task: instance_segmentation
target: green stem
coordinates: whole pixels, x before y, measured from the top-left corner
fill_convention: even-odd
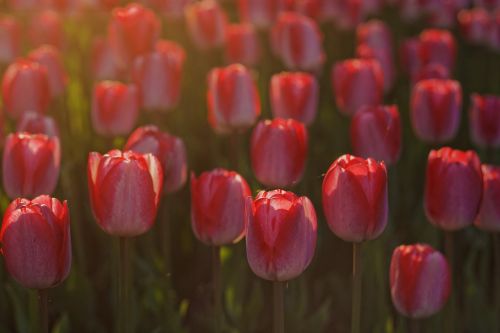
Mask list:
[[[360,333],[361,323],[361,304],[362,282],[362,274],[361,251],[361,243],[353,242],[353,265],[352,288],[352,314],[351,333]]]
[[[130,245],[128,237],[119,237],[119,275],[118,279],[119,285],[119,289],[118,306],[119,310],[118,321],[117,325],[119,333],[128,333],[129,329],[128,321],[129,315],[129,301],[130,257]]]
[[[284,299],[283,282],[278,281],[274,281],[273,284],[273,333],[284,333]]]
[[[221,297],[221,278],[220,255],[220,246],[212,246],[212,281],[213,285],[214,317],[214,322],[215,332],[221,332],[221,318],[222,314]]]
[[[39,289],[38,292],[39,305],[40,315],[40,332],[43,333],[48,333],[49,331],[48,314],[48,290],[46,289]]]

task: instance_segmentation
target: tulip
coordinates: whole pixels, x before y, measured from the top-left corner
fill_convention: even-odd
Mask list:
[[[58,97],[62,95],[68,82],[68,80],[61,57],[60,53],[55,47],[48,45],[44,45],[30,52],[28,57],[32,60],[39,63],[46,68],[48,76],[49,85],[50,93],[52,98]]]
[[[378,61],[370,59],[350,59],[335,64],[332,71],[332,78],[335,98],[337,106],[342,113],[346,115],[352,115],[356,113],[360,107],[365,105],[370,106],[375,106],[379,105],[382,99],[383,89],[383,74]]]
[[[1,15],[0,18],[0,63],[5,64],[12,62],[20,53],[21,29],[20,25],[17,20],[13,17],[5,15]]]
[[[415,244],[413,245],[402,245],[397,247],[392,254],[390,269],[390,283],[392,300],[394,305],[398,312],[405,316],[416,319],[428,317],[439,312],[446,302],[450,294],[451,288],[451,274],[449,265],[446,259],[440,252],[425,244]]]
[[[454,26],[456,21],[457,15],[457,11],[459,8],[458,0],[444,1],[433,1],[431,0],[427,6],[425,6],[425,11],[427,18],[428,25],[435,27],[452,29]],[[463,0],[468,1],[470,0]]]
[[[390,106],[384,106],[372,107],[366,106],[361,108],[359,112],[354,115],[351,124],[350,132],[352,145],[355,155],[365,158],[371,157],[377,160],[382,160],[388,165],[395,164],[399,158],[401,151],[401,122],[397,106],[392,105]]]
[[[420,56],[420,48],[421,44],[418,38],[410,38],[403,41],[401,46],[400,53],[401,60],[402,66],[406,73],[410,74],[410,77],[414,77],[415,73],[419,71],[423,65],[422,64]]]
[[[136,122],[138,115],[139,106],[137,90],[134,85],[126,85],[122,83],[110,81],[104,81],[95,85],[93,92],[91,115],[93,128],[98,134],[108,136],[126,135],[132,130]]]
[[[50,94],[48,76],[46,68],[37,63],[27,59],[18,59],[8,67],[3,77],[2,88],[3,104],[8,114],[13,118],[19,118],[24,112],[33,111],[40,113],[45,113],[50,103]]]
[[[253,24],[259,28],[265,28],[269,27],[273,24],[276,19],[278,12],[280,8],[280,0],[238,0],[238,10],[241,21],[248,22]]]
[[[291,118],[302,122],[307,125],[311,125],[314,121],[317,112],[319,95],[319,86],[315,77],[311,74],[300,72],[285,72],[273,75],[271,79],[270,90],[270,96],[273,116],[277,118]]]
[[[111,47],[109,41],[105,38],[99,37],[95,38],[92,44],[91,61],[91,68],[93,79],[98,80],[115,80],[119,79],[120,75],[120,68],[112,48]]]
[[[386,50],[372,47],[367,44],[360,44],[356,49],[357,56],[361,59],[372,59],[378,62],[380,66],[382,72],[383,82],[383,92],[389,92],[392,88],[394,83],[395,75],[394,61],[391,54]]]
[[[470,132],[472,140],[476,145],[483,147],[489,146],[490,147],[500,147],[500,96],[472,94],[469,112],[470,126]]]
[[[181,138],[172,135],[166,132],[162,132],[159,128],[153,125],[138,127],[131,135],[125,145],[125,150],[129,150],[143,154],[150,153],[156,156],[161,163],[164,176],[164,192],[171,193],[178,191],[185,183],[187,178],[187,161],[185,145]]]
[[[420,43],[420,54],[421,60],[424,65],[431,63],[437,63],[442,65],[448,69],[451,73],[454,67],[456,55],[456,47],[453,35],[448,30],[431,29],[423,30],[419,37]]]
[[[188,30],[192,40],[196,47],[202,50],[205,50],[220,47],[225,43],[225,29],[227,22],[227,18],[225,13],[216,0],[203,0],[203,1],[192,3],[186,6],[185,14]]]
[[[9,198],[25,197],[32,198],[42,194],[51,194],[56,187],[59,174],[60,164],[60,145],[58,137],[51,137],[41,134],[31,134],[22,132],[8,135],[3,153],[3,182],[5,191]]]
[[[8,0],[9,7],[16,11],[28,11],[35,10],[39,8],[40,2],[39,0]]]
[[[411,98],[411,116],[412,126],[417,137],[426,142],[435,143],[441,143],[449,141],[455,137],[459,128],[462,102],[462,93],[459,81],[448,80],[430,79],[420,81],[413,87]]]
[[[251,139],[251,162],[253,171],[257,179],[262,183],[269,186],[284,187],[295,185],[302,177],[304,172],[308,146],[308,137],[306,127],[301,123],[292,119],[287,119],[277,118],[273,120],[264,120],[258,123],[253,131]]]
[[[160,10],[161,14],[169,19],[173,19],[177,20],[182,18],[184,14],[185,7],[190,3],[190,0],[151,0],[154,4],[156,8]]]
[[[235,64],[222,68],[216,68],[211,70],[208,75],[208,90],[207,94],[208,112],[208,119],[210,124],[217,133],[227,133],[246,129],[252,126],[260,114],[260,99],[256,85],[249,71],[242,65]]]
[[[450,74],[448,69],[442,65],[437,63],[432,63],[417,69],[419,70],[415,71],[411,77],[411,83],[414,85],[420,81],[432,79],[436,79],[443,80],[450,79]]]
[[[52,117],[39,114],[35,112],[25,112],[21,117],[17,124],[16,131],[19,132],[27,132],[33,134],[44,134],[50,137],[59,137],[59,130],[56,121]]]
[[[478,228],[486,231],[495,232],[500,232],[500,166],[482,165],[481,169],[483,177],[483,192],[479,212],[473,224]]]
[[[47,195],[41,195],[32,200],[18,198],[12,201],[5,212],[0,233],[1,252],[4,257],[6,268],[15,281],[27,288],[42,289],[50,288],[59,284],[68,277],[71,265],[71,244],[69,212],[66,201],[62,203],[58,200]]]
[[[45,10],[37,13],[30,21],[28,35],[32,45],[35,47],[48,44],[60,49],[62,48],[64,43],[63,24],[61,17],[57,12],[50,10]]]
[[[124,7],[118,7],[113,10],[108,28],[108,36],[110,44],[120,67],[124,67],[132,62],[135,57],[153,50],[160,35],[161,26],[160,22],[152,11],[143,7],[136,3],[131,3]]]
[[[291,8],[287,8],[286,10],[290,10],[301,14],[316,20],[320,18],[322,13],[321,12],[323,4],[326,0],[292,0]]]
[[[488,43],[487,43],[494,51],[499,52],[500,52],[500,10],[498,10],[493,13],[492,22],[490,25],[488,36]]]
[[[155,51],[138,57],[134,61],[132,72],[132,78],[138,89],[142,107],[147,110],[162,110],[171,109],[177,105],[180,95],[180,90],[182,70],[185,59],[185,51],[179,44],[165,40],[158,43]]]
[[[475,44],[483,44],[487,43],[490,26],[492,23],[489,14],[485,9],[481,8],[474,8],[476,9],[464,10],[460,11],[457,17],[461,32],[464,38],[468,41]]]
[[[240,63],[247,66],[253,66],[258,63],[260,56],[260,47],[257,32],[252,25],[243,23],[244,24],[231,24],[226,26],[226,33],[225,56],[228,63]]]
[[[280,15],[276,23],[273,27],[271,34],[272,47],[276,56],[280,58],[284,64],[286,68],[295,70],[316,71],[320,69],[325,60],[325,56],[322,45],[322,35],[317,24],[311,18],[292,12],[285,12]]]
[[[472,224],[476,217],[480,206],[483,189],[483,179],[480,161],[477,155],[474,151],[466,151],[454,150],[448,147],[437,150],[432,150],[429,154],[427,165],[425,188],[425,212],[430,222],[438,227],[447,231],[453,231],[458,230]]]
[[[500,8],[500,1],[498,0],[474,0],[473,2],[476,7],[481,7],[494,10]]]
[[[193,173],[191,176],[191,225],[196,238],[207,245],[218,246],[235,243],[242,239],[245,233],[245,202],[248,197],[251,197],[251,190],[244,178],[235,172],[222,169],[216,169],[209,172],[203,172],[197,179]]]
[[[88,159],[88,182],[90,197],[93,213],[98,224],[105,232],[111,235],[123,237],[133,237],[145,233],[153,226],[157,212],[163,181],[163,174],[159,160],[152,154],[140,154],[129,151],[124,152],[117,150],[113,150],[104,155],[94,152],[90,153]]]
[[[354,28],[360,24],[363,20],[366,14],[365,7],[365,3],[368,1],[362,0],[339,0],[335,3],[337,4],[337,9],[336,22],[341,29],[346,30],[350,30]]]

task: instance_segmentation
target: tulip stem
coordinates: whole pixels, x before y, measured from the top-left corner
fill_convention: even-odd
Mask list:
[[[48,333],[49,331],[48,316],[48,290],[46,289],[39,289],[38,292],[39,305],[40,315],[40,332],[43,333]]]
[[[274,281],[273,284],[273,329],[274,333],[284,333],[284,299],[283,282],[279,281]]]
[[[212,249],[212,284],[213,282],[214,319],[215,332],[221,332],[221,317],[222,313],[221,308],[221,277],[220,250],[220,246],[213,246]]]
[[[128,321],[129,315],[128,311],[129,307],[129,292],[130,262],[130,248],[129,239],[126,237],[120,237],[119,242],[119,250],[120,254],[119,259],[119,275],[118,279],[119,285],[119,289],[118,306],[119,310],[118,321],[117,325],[119,333],[127,333],[129,328]]]
[[[352,314],[351,333],[359,333],[361,325],[361,303],[362,281],[362,276],[361,249],[361,243],[353,242],[353,265],[352,288]]]

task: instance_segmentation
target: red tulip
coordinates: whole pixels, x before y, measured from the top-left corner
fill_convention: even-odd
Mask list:
[[[243,23],[244,24],[231,24],[226,26],[226,34],[225,57],[229,63],[240,63],[247,66],[253,66],[258,63],[260,56],[260,46],[257,32],[252,25]]]
[[[60,167],[60,145],[58,137],[51,137],[41,134],[31,134],[22,132],[8,135],[3,152],[3,182],[5,191],[11,199],[19,197],[23,197],[32,198],[42,194],[52,194],[57,184]]]
[[[453,35],[448,30],[430,29],[422,31],[419,37],[420,43],[420,55],[422,64],[426,65],[432,63],[437,63],[442,65],[447,68],[450,72],[452,71],[455,63],[456,53],[456,47]]]
[[[114,236],[127,237],[137,236],[146,232],[153,226],[157,213],[163,182],[163,174],[160,162],[153,154],[140,154],[129,151],[124,152],[117,150],[113,150],[104,155],[94,152],[90,153],[88,159],[88,183],[93,213],[98,224],[105,232]]]
[[[191,3],[186,8],[185,14],[188,30],[195,46],[202,50],[205,50],[220,47],[225,43],[225,29],[227,22],[227,18],[225,13],[216,0],[203,0],[203,1]]]
[[[185,8],[190,2],[190,0],[146,0],[148,1],[142,0],[146,3],[151,7],[157,9],[161,14],[169,19],[179,19],[183,17]]]
[[[336,0],[337,8],[336,22],[341,29],[348,30],[352,29],[362,22],[366,14],[364,8],[365,0]]]
[[[156,156],[161,163],[164,175],[164,192],[171,193],[178,191],[185,183],[187,178],[187,159],[185,145],[181,138],[172,135],[166,132],[162,132],[159,128],[153,125],[140,127],[133,132],[128,139],[124,149],[144,154],[150,153]]]
[[[432,79],[436,79],[443,80],[450,79],[450,74],[448,69],[440,64],[436,63],[432,63],[417,69],[419,70],[415,71],[411,77],[411,83],[414,85],[420,81]]]
[[[124,67],[132,62],[134,58],[142,54],[152,51],[160,35],[161,24],[155,15],[151,10],[147,9],[136,3],[131,3],[124,7],[118,7],[113,10],[108,29],[108,37],[113,51],[120,67]]]
[[[352,145],[355,155],[365,158],[371,157],[377,160],[382,160],[388,165],[395,164],[399,158],[401,150],[401,122],[397,105],[385,106],[372,107],[366,106],[361,108],[359,112],[355,114],[352,120],[350,132]]]
[[[241,21],[245,22],[249,22],[253,24],[259,28],[265,28],[269,27],[273,24],[276,19],[279,10],[281,9],[280,0],[238,0],[238,6],[239,14]]]
[[[285,119],[277,118],[273,120],[264,120],[259,122],[253,131],[251,139],[251,161],[253,171],[257,179],[262,183],[269,186],[284,187],[292,186],[301,180],[304,172],[308,146],[308,137],[306,127],[301,123],[292,119]]]
[[[254,80],[250,72],[242,65],[234,64],[223,68],[216,68],[211,70],[208,75],[208,90],[207,94],[208,112],[208,119],[210,124],[217,133],[227,133],[236,130],[242,130],[251,127],[259,116],[261,111],[259,94]]]
[[[68,82],[68,78],[64,68],[63,62],[61,58],[60,52],[54,47],[49,45],[44,45],[30,52],[28,57],[32,60],[39,63],[47,69],[48,79],[49,83],[50,93],[53,98],[59,96],[63,94],[65,89]]]
[[[332,71],[332,78],[335,97],[338,109],[346,115],[354,115],[363,105],[371,106],[375,106],[379,105],[382,99],[383,89],[383,74],[378,61],[370,59],[350,59],[335,64]]]
[[[500,0],[474,0],[474,5],[477,7],[481,7],[494,10],[500,8]]]
[[[449,265],[445,257],[439,252],[435,250],[430,246],[425,244],[415,244],[413,245],[401,245],[394,250],[391,261],[390,270],[390,278],[391,294],[394,306],[401,314],[413,318],[423,318],[428,317],[439,312],[446,302],[450,294],[451,288],[451,274]]]
[[[452,231],[460,229],[472,224],[477,215],[480,206],[483,189],[483,180],[480,161],[477,155],[474,151],[466,151],[454,150],[448,147],[437,150],[432,150],[429,155],[428,159],[426,177],[425,200],[425,210],[427,217],[431,223],[445,230]]]
[[[21,43],[21,29],[20,25],[15,18],[7,15],[2,15],[0,18],[0,63],[6,64],[12,62],[20,53]]]
[[[406,72],[412,77],[421,69],[422,65],[420,54],[420,42],[418,38],[410,38],[403,41],[401,46],[400,53],[401,61],[403,69]]]
[[[412,90],[411,103],[411,119],[413,128],[417,137],[426,142],[437,143],[447,142],[455,137],[459,128],[462,102],[462,93],[459,81],[431,79],[419,81]]]
[[[177,105],[180,96],[182,71],[186,55],[184,50],[178,43],[162,40],[157,45],[155,51],[140,56],[135,59],[132,70],[132,77],[134,82],[138,88],[142,106],[145,110],[160,110],[171,109]]]
[[[271,110],[275,118],[291,118],[302,122],[307,125],[311,125],[314,121],[317,113],[319,94],[319,86],[315,77],[311,74],[300,72],[281,72],[283,73],[273,75],[271,78],[270,90]]]
[[[2,88],[3,104],[8,114],[13,118],[19,118],[24,112],[33,111],[40,113],[45,113],[50,103],[50,95],[47,71],[44,67],[37,63],[27,59],[18,59],[8,67],[3,77]]]
[[[11,8],[16,11],[30,11],[34,10],[39,9],[40,1],[38,0],[8,0],[9,6]]]
[[[245,202],[248,197],[251,197],[251,191],[245,179],[235,172],[222,169],[216,169],[209,172],[203,172],[197,179],[193,173],[191,176],[191,222],[194,234],[199,240],[208,245],[213,245],[217,246],[235,243],[242,239],[245,233]]]
[[[350,155],[343,155],[332,164],[324,177],[322,191],[324,212],[329,226],[333,233],[345,241],[354,242],[360,242],[377,238],[384,231],[388,217],[388,205],[387,172],[384,162],[379,163],[370,158],[364,159]]]
[[[116,80],[120,78],[120,69],[117,60],[108,40],[106,38],[98,37],[94,39],[92,46],[91,61],[91,67],[93,79],[98,80]]]
[[[128,85],[118,82],[108,81],[104,81],[95,85],[93,91],[91,115],[93,128],[98,134],[108,136],[126,135],[131,132],[136,122],[138,116],[139,106],[137,88],[133,85]]]
[[[316,22],[310,18],[293,12],[285,12],[280,15],[271,32],[271,41],[274,52],[282,61],[286,68],[295,70],[316,71],[320,69],[325,60],[325,56],[322,45],[322,34]]]
[[[488,44],[494,51],[499,52],[500,50],[500,10],[498,10],[493,13],[492,22],[490,25],[488,36]]]
[[[492,232],[500,232],[500,166],[482,165],[483,185],[483,190],[481,203],[478,215],[473,224],[480,229]]]
[[[57,12],[50,10],[39,11],[30,21],[29,30],[29,36],[32,46],[36,47],[47,44],[55,47],[59,49],[62,49],[64,42],[63,24],[60,16]]]
[[[16,129],[17,132],[26,132],[34,134],[44,134],[50,137],[54,136],[59,137],[59,130],[56,121],[52,117],[39,114],[35,112],[25,112],[18,121]]]
[[[482,8],[475,8],[473,9],[460,11],[458,15],[458,22],[460,26],[461,33],[465,39],[472,43],[479,44],[485,44],[488,40],[488,36],[492,22],[488,12]]]
[[[58,200],[47,195],[43,195],[31,200],[18,198],[11,202],[4,215],[0,233],[1,253],[3,254],[7,270],[18,283],[27,288],[44,289],[54,287],[66,279],[70,272],[72,257],[69,212],[66,201],[62,203]]]
[[[281,190],[268,191],[270,192],[261,191],[253,202],[248,197],[247,212],[247,232],[246,243],[247,259],[253,272],[263,279],[277,281],[287,281],[297,277],[308,267],[314,255],[317,237],[317,219],[314,207],[311,201],[306,196],[298,197],[294,193]]]
[[[470,126],[470,130],[472,141],[477,145],[483,147],[487,146],[494,147],[500,147],[500,96],[472,94],[471,99],[471,103],[469,111]]]

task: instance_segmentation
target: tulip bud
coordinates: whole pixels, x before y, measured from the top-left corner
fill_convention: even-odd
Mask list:
[[[417,69],[419,70],[415,71],[411,77],[411,83],[414,85],[420,81],[432,79],[436,79],[443,80],[450,79],[450,74],[448,69],[440,64],[436,63],[432,63]]]
[[[335,64],[332,71],[332,78],[335,98],[337,106],[342,113],[346,115],[352,115],[356,113],[360,107],[365,105],[370,106],[375,106],[379,105],[382,99],[383,89],[383,74],[378,61],[370,59],[349,59]]]
[[[28,33],[32,46],[37,47],[43,45],[51,45],[59,49],[62,49],[64,43],[63,24],[60,16],[57,12],[50,10],[44,10],[36,14],[30,21],[29,29]]]
[[[180,95],[180,90],[182,71],[185,58],[185,51],[181,46],[174,42],[164,40],[158,43],[155,51],[143,55],[136,58],[133,65],[132,76],[134,82],[138,88],[142,106],[145,110],[162,110],[171,109],[177,105]]]
[[[269,186],[286,187],[294,185],[301,180],[304,172],[308,146],[308,137],[306,127],[301,123],[292,119],[285,119],[277,118],[273,120],[264,120],[259,122],[253,131],[251,139],[251,162],[253,171],[256,177],[261,183]]]
[[[202,50],[205,50],[220,47],[225,43],[225,29],[227,22],[227,18],[225,13],[216,0],[202,0],[202,1],[192,3],[186,6],[185,14],[188,30],[195,46]]]
[[[171,193],[178,191],[185,183],[187,179],[187,161],[185,145],[181,138],[172,135],[166,132],[161,132],[158,127],[152,125],[140,127],[133,132],[128,139],[124,149],[144,154],[150,153],[156,156],[161,163],[164,176],[164,192]]]
[[[52,117],[39,114],[35,112],[24,112],[17,124],[16,131],[19,132],[27,132],[33,134],[44,134],[50,137],[54,136],[57,137],[59,136],[59,130],[56,121]]]
[[[271,34],[272,47],[276,56],[280,58],[284,64],[286,68],[295,70],[316,71],[320,69],[325,60],[325,56],[322,45],[322,34],[316,22],[310,18],[293,12],[285,12],[280,15],[277,22],[273,27]]]
[[[401,122],[397,105],[385,106],[371,107],[367,106],[361,107],[360,111],[354,115],[352,119],[350,132],[352,145],[355,155],[365,158],[373,158],[376,160],[382,160],[388,165],[395,164],[399,158],[401,150]]]
[[[492,15],[493,15],[492,20],[491,18],[492,22],[490,25],[488,36],[488,44],[494,51],[499,52],[500,52],[500,10],[496,10]]]
[[[45,67],[47,71],[49,84],[50,92],[52,98],[58,97],[63,94],[66,86],[68,82],[68,80],[60,54],[60,52],[54,47],[49,45],[45,45],[36,49],[31,52],[28,57],[32,60],[40,64]]]
[[[481,169],[483,177],[483,189],[482,198],[478,215],[473,224],[478,228],[486,231],[495,232],[500,232],[500,166],[482,165]]]
[[[481,8],[474,8],[476,9],[464,10],[460,11],[458,15],[458,21],[462,35],[468,41],[475,44],[484,44],[487,42],[491,23],[492,25],[491,19],[488,13],[485,9]]]
[[[302,122],[307,125],[311,125],[314,121],[317,113],[319,94],[319,86],[315,77],[311,74],[300,72],[285,72],[273,75],[271,79],[270,92],[270,96],[273,116],[276,118],[291,118]]]
[[[0,235],[1,251],[3,255],[7,270],[18,283],[27,288],[42,289],[54,287],[66,279],[69,274],[72,260],[69,210],[66,201],[62,203],[58,200],[47,195],[42,195],[32,200],[18,198],[9,204],[4,215]]]
[[[50,96],[48,76],[46,68],[37,63],[27,59],[18,59],[8,67],[3,77],[2,88],[3,104],[7,113],[13,118],[19,118],[24,112],[33,111],[40,113],[45,113],[50,103]]]
[[[14,133],[7,136],[3,154],[3,182],[5,191],[10,198],[23,197],[32,198],[42,194],[51,194],[56,187],[60,168],[60,145],[58,137],[49,137],[42,134]]]
[[[94,39],[92,46],[91,61],[93,79],[98,80],[115,80],[119,79],[120,75],[120,69],[117,60],[108,40],[105,38],[99,37]]]
[[[366,14],[365,9],[365,0],[337,0],[337,13],[336,22],[342,30],[350,30],[354,28],[361,23],[364,19]]]
[[[455,137],[459,128],[462,103],[462,93],[459,81],[431,79],[419,81],[414,87],[412,91],[411,102],[411,119],[413,128],[417,137],[426,142],[435,143],[441,143],[449,141]]]
[[[410,38],[403,41],[400,50],[400,56],[403,69],[408,74],[412,77],[421,69],[422,65],[420,55],[420,48],[421,44],[418,38]]]
[[[394,250],[391,261],[390,270],[390,281],[392,301],[397,311],[406,316],[417,319],[428,317],[439,312],[446,302],[450,294],[451,288],[451,276],[449,264],[444,256],[430,246],[425,244],[416,244],[412,245],[401,245]]]
[[[7,15],[2,15],[0,18],[0,63],[7,64],[13,61],[20,53],[21,29],[20,25],[15,18]]]
[[[245,22],[249,22],[253,24],[259,28],[266,28],[272,25],[276,19],[280,6],[279,4],[280,0],[238,0],[238,8],[239,14],[241,21]]]
[[[500,96],[472,94],[471,99],[471,103],[469,111],[470,126],[470,130],[472,141],[477,145],[483,147],[489,146],[492,147],[500,147]]]
[[[247,234],[246,241],[247,259],[252,270],[256,275],[266,280],[281,281],[287,281],[297,277],[308,267],[314,255],[317,237],[317,219],[314,207],[311,201],[306,196],[298,197],[294,193],[281,190],[268,191],[270,192],[261,191],[253,202],[249,197],[246,211],[247,221]]]
[[[377,48],[372,47],[366,44],[360,44],[356,49],[357,56],[361,59],[373,59],[379,63],[383,78],[383,92],[389,92],[392,88],[394,83],[395,75],[394,60],[392,59],[392,55],[383,49]]]
[[[138,116],[139,106],[137,90],[134,85],[126,85],[120,82],[108,81],[104,81],[95,85],[93,91],[91,115],[93,128],[99,135],[110,136],[125,135],[131,132],[136,122]]]
[[[331,165],[324,178],[322,188],[323,207],[328,224],[333,233],[345,241],[354,242],[360,242],[377,238],[384,231],[388,218],[388,203],[387,172],[384,162],[379,163],[370,158],[364,159],[350,155],[343,155]]]
[[[438,150],[431,150],[428,158],[426,176],[425,199],[425,210],[427,217],[431,223],[440,228],[449,231],[454,231],[465,227],[472,224],[477,215],[480,206],[483,189],[483,179],[480,161],[477,155],[474,151],[466,151],[454,150],[448,147],[445,147]]]
[[[203,172],[197,179],[193,173],[191,176],[191,222],[194,234],[200,241],[208,245],[212,245],[219,246],[238,242],[245,235],[245,202],[247,198],[251,197],[251,191],[245,179],[235,172],[222,169],[217,169],[207,172]]]
[[[448,30],[430,29],[422,31],[419,37],[420,43],[420,55],[422,63],[425,65],[432,63],[437,63],[442,65],[447,68],[450,72],[452,71],[455,63],[456,53],[456,47],[453,35]]]
[[[222,68],[216,68],[211,70],[208,75],[208,90],[207,94],[208,112],[208,119],[210,124],[217,133],[228,133],[235,130],[243,130],[251,127],[259,116],[261,111],[259,94],[254,80],[250,72],[242,65],[235,64]]]
[[[226,26],[226,35],[225,56],[228,63],[240,63],[247,66],[253,66],[258,63],[260,56],[260,46],[257,33],[254,27],[249,24],[231,24]]]
[[[113,150],[104,155],[94,152],[90,152],[88,160],[88,183],[91,203],[94,216],[99,226],[107,233],[115,236],[126,237],[133,237],[145,233],[153,226],[158,209],[163,181],[163,174],[160,162],[153,154],[140,154],[129,151],[124,152],[117,150]]]

